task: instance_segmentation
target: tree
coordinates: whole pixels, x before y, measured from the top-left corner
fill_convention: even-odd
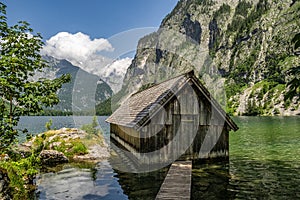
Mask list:
[[[51,106],[59,102],[57,92],[62,86],[66,82],[70,81],[70,75],[62,75],[61,77],[51,80],[43,78],[36,80],[33,77],[36,72],[48,67],[47,63],[42,58],[40,51],[43,45],[42,37],[39,33],[35,34],[27,22],[23,21],[18,22],[16,25],[10,26],[7,24],[6,11],[6,5],[0,2],[0,88],[0,152],[4,152],[16,139],[18,132],[15,128],[16,127],[21,116],[34,114],[42,111],[45,106]]]
[[[296,66],[288,71],[287,73],[291,76],[293,76],[292,80],[290,80],[287,84],[288,88],[289,86],[289,91],[287,92],[285,96],[285,100],[290,99],[290,100],[293,99],[294,96],[299,96],[300,98],[300,66]],[[291,42],[292,42],[294,50],[296,55],[299,54],[300,54],[299,50],[300,46],[300,33],[297,33],[293,38]]]

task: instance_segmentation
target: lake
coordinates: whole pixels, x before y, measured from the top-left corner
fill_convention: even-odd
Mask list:
[[[230,132],[230,160],[228,164],[224,163],[204,164],[195,163],[193,166],[192,183],[192,199],[300,199],[300,193],[299,187],[300,183],[300,116],[294,117],[235,117],[233,118],[240,128],[237,132]],[[154,172],[139,174],[121,172],[112,168],[108,160],[99,163],[94,167],[78,165],[63,165],[54,171],[40,174],[36,181],[38,186],[38,199],[154,199],[167,172],[168,167]],[[38,133],[45,130],[44,124],[52,118],[53,122],[53,128],[70,127],[79,127],[86,123],[91,123],[92,117],[22,117],[19,126],[20,129],[26,128],[33,133]],[[105,121],[106,117],[98,117],[99,123],[109,144],[109,125]]]

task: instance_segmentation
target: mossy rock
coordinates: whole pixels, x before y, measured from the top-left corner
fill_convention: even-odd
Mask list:
[[[94,162],[99,160],[105,158],[109,157],[107,146],[102,135],[100,131],[96,132],[89,133],[83,130],[75,128],[64,128],[57,130],[50,130],[46,132],[39,134],[23,144],[19,145],[19,150],[22,151],[26,146],[26,152],[32,152],[39,153],[42,163],[48,165],[63,163],[70,161],[90,161]]]

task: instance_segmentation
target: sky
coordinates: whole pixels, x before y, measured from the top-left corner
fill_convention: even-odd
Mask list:
[[[7,7],[7,17],[9,25],[13,25],[20,21],[26,21],[30,23],[30,27],[36,32],[41,33],[45,44],[41,52],[43,54],[52,56],[58,59],[65,59],[87,71],[94,74],[104,77],[115,74],[119,77],[124,77],[127,69],[131,63],[137,46],[138,39],[147,34],[156,31],[164,17],[176,6],[178,0],[84,0],[1,0]]]
[[[86,34],[93,38],[107,38],[124,31],[131,29],[145,27],[158,27],[163,18],[175,7],[177,0],[105,0],[50,0],[5,0],[1,1],[7,5],[7,16],[10,24],[15,24],[17,21],[24,20],[30,23],[32,28],[36,31],[42,33],[42,35],[46,40],[60,32],[65,32],[74,33],[81,32]]]

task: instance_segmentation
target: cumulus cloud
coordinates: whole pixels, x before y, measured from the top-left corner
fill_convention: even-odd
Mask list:
[[[92,39],[87,35],[80,32],[73,34],[66,32],[60,32],[46,41],[44,48],[42,50],[42,54],[52,56],[58,59],[66,59],[74,65],[80,67],[84,70],[97,75],[109,82],[111,80],[116,80],[116,78],[123,80],[125,73],[131,62],[132,58],[125,58],[117,60],[112,59],[101,55],[101,52],[110,52],[115,51],[113,47],[107,39],[101,38]],[[115,77],[108,77],[113,76]]]
[[[58,59],[66,59],[75,64],[79,64],[83,63],[96,53],[100,51],[112,51],[113,49],[112,45],[107,40],[102,38],[98,39],[92,39],[87,35],[80,32],[73,34],[65,32],[60,32],[46,41],[46,44],[42,51],[43,55],[44,54],[50,55]]]

